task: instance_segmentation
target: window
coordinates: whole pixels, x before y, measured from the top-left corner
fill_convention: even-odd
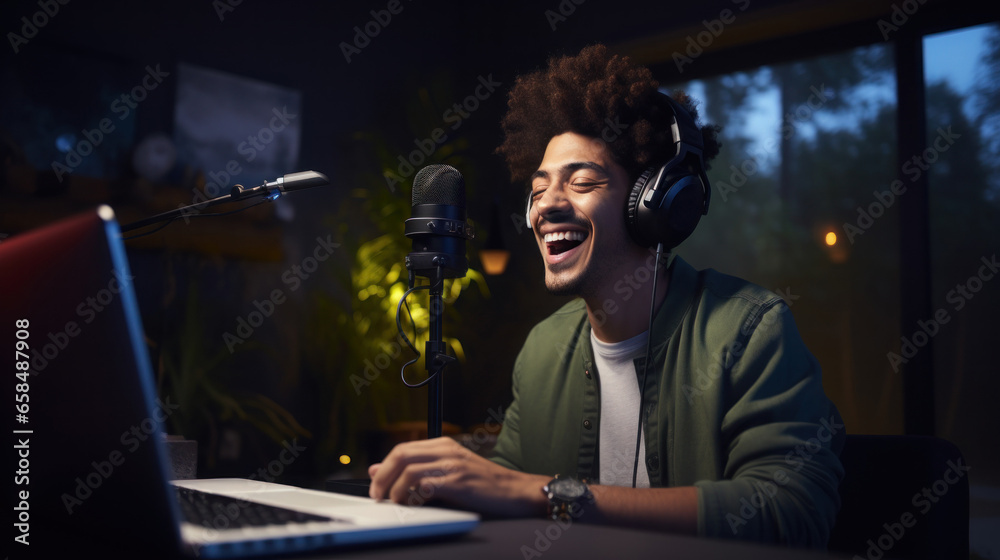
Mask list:
[[[898,433],[902,431],[902,384],[886,354],[899,346],[899,223],[895,200],[906,186],[893,183],[897,180],[896,93],[891,43],[815,58],[677,85],[701,101],[699,109],[702,121],[722,125],[722,150],[708,173],[712,186],[710,210],[693,236],[677,249],[679,254],[697,268],[712,268],[753,281],[786,298],[804,340],[823,367],[826,393],[837,403],[851,433]]]
[[[1000,307],[1000,273],[996,265],[1000,246],[1000,116],[1000,25],[984,25],[924,37],[924,49],[927,115],[927,150],[919,156],[925,161],[929,181],[932,279],[932,308],[936,314],[907,334],[916,339],[922,331],[934,339],[936,433],[958,444],[974,469],[969,476],[977,483],[1000,483],[1000,449],[996,444],[996,395],[1000,395],[1000,379],[996,356],[998,337],[997,312]]]

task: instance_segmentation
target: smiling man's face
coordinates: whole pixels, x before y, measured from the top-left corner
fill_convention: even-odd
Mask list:
[[[627,171],[615,162],[605,144],[599,140],[568,131],[550,140],[539,168],[532,176],[532,202],[529,216],[545,266],[546,288],[558,295],[579,295],[587,299],[610,291],[616,277],[621,275],[632,258],[645,258],[645,252],[628,237],[624,221],[624,210],[629,184]]]

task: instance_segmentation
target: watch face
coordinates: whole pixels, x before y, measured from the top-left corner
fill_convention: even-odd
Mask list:
[[[587,486],[578,480],[572,479],[559,479],[554,481],[550,485],[550,490],[554,496],[562,500],[572,501],[584,496],[587,490]]]

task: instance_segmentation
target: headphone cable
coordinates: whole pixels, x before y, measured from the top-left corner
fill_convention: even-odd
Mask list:
[[[656,289],[659,266],[663,250],[663,243],[659,242],[657,245],[653,274],[652,291],[651,297],[646,349],[640,384],[640,396],[638,422],[634,460],[632,487],[636,488],[639,459],[640,446],[642,439],[643,411],[644,407],[644,398],[646,383],[646,376],[651,358],[652,329],[653,325],[656,299]]]

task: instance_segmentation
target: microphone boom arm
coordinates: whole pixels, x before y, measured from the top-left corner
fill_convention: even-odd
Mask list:
[[[122,233],[154,224],[196,214],[209,207],[229,202],[242,201],[257,197],[266,197],[296,190],[329,184],[329,180],[324,174],[313,171],[306,171],[287,174],[273,181],[268,181],[259,186],[248,188],[238,184],[233,186],[229,194],[190,205],[184,206],[124,225],[120,229]]]
[[[216,198],[193,204],[179,207],[174,209],[121,226],[119,230],[123,233],[154,224],[175,219],[181,217],[200,213],[203,209],[225,203],[231,201],[231,194],[226,194]]]

